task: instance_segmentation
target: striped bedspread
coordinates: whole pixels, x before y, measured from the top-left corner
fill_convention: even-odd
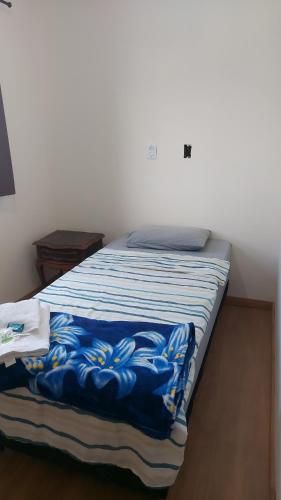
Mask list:
[[[84,462],[109,464],[130,469],[149,487],[166,487],[173,484],[183,460],[187,431],[185,415],[188,396],[194,375],[197,350],[206,329],[209,318],[217,296],[218,287],[225,285],[229,271],[229,263],[220,259],[200,258],[170,254],[146,253],[134,251],[118,251],[105,248],[59,279],[36,296],[40,301],[50,303],[52,311],[68,312],[75,315],[110,321],[117,320],[141,321],[174,324],[193,322],[195,326],[196,338],[196,346],[183,403],[170,437],[161,441],[153,439],[127,424],[112,422],[94,416],[88,412],[34,395],[24,388],[15,389],[0,394],[0,430],[5,436],[25,442],[48,445],[59,449]]]

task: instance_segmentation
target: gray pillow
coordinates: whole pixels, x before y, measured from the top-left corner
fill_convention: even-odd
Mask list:
[[[191,227],[184,227],[151,225],[147,225],[132,233],[128,236],[127,247],[134,248],[148,248],[162,250],[186,250],[193,251],[203,249],[211,233],[209,230]]]

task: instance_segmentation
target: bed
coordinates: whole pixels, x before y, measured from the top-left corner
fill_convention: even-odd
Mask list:
[[[144,434],[139,430],[123,422],[110,422],[81,409],[48,399],[32,393],[26,388],[17,388],[0,393],[0,430],[2,438],[6,443],[15,442],[58,450],[71,457],[84,463],[108,465],[130,470],[149,488],[167,488],[173,484],[182,465],[187,436],[187,426],[186,417],[211,335],[228,282],[231,247],[227,241],[210,238],[204,249],[196,252],[167,252],[152,250],[130,249],[125,245],[128,236],[124,235],[44,289],[36,297],[50,305],[52,311],[67,312],[74,315],[105,320],[132,320],[169,323],[175,324],[190,321],[194,322],[197,339],[197,347],[183,402],[169,438],[160,441]],[[161,268],[169,259],[178,265],[201,266],[192,277],[182,274],[165,278],[166,267]],[[169,296],[177,294],[178,306],[163,305],[160,294]],[[215,267],[214,273],[223,269],[223,279],[219,280],[212,274]],[[197,303],[196,297],[203,293],[203,302]],[[202,263],[208,268],[209,275],[204,274]],[[152,257],[158,268],[150,268]]]

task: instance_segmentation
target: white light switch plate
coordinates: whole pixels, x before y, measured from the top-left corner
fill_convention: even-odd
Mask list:
[[[157,145],[155,144],[149,144],[147,148],[147,159],[150,160],[156,160],[157,158]]]

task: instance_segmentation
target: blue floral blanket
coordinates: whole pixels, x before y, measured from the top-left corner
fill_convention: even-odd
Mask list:
[[[187,383],[191,360],[195,347],[195,331],[193,323],[174,325],[153,323],[118,321],[101,321],[59,313],[51,313],[51,344],[49,353],[45,356],[37,358],[23,358],[9,368],[0,365],[0,391],[26,385],[34,393],[89,411],[98,416],[111,421],[129,423],[148,435],[158,439],[164,439],[168,437],[183,400],[184,392]]]

